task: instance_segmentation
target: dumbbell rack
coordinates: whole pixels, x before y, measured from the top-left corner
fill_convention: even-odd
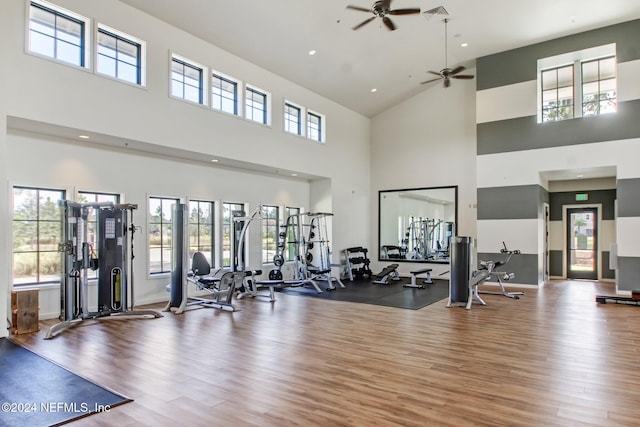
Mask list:
[[[370,263],[370,259],[368,257],[368,249],[361,247],[352,247],[344,250],[346,262],[345,271],[345,277],[348,277],[351,282],[356,278],[372,277],[372,272],[369,267]]]

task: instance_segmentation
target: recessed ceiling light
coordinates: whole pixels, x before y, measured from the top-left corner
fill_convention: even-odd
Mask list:
[[[580,174],[576,176],[578,177],[576,178],[580,179],[584,178],[584,175]]]
[[[294,177],[299,175],[296,173],[292,173],[291,176],[295,176]]]
[[[217,159],[211,159],[211,163],[212,162],[216,163],[220,161]]]
[[[78,137],[81,139],[90,139],[90,136],[86,135],[79,135]]]
[[[377,88],[372,88],[371,91],[373,93],[377,92]]]
[[[312,49],[313,50],[309,50],[308,54],[312,56],[316,54],[316,50]]]
[[[461,44],[461,47],[468,47],[468,43],[465,42]]]

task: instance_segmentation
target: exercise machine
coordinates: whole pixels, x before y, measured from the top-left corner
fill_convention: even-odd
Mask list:
[[[261,209],[257,209],[248,217],[241,214],[234,215],[232,228],[234,237],[236,236],[232,245],[232,259],[236,260],[231,269],[243,275],[242,285],[237,288],[238,292],[237,298],[240,299],[247,297],[266,297],[269,302],[275,302],[275,289],[283,286],[285,280],[279,279],[258,279],[258,276],[262,275],[262,270],[247,270],[245,264],[244,249],[246,238],[246,234],[252,222],[257,219],[262,219],[261,213]],[[261,291],[265,288],[268,289],[268,295]]]
[[[410,272],[411,276],[411,284],[405,284],[404,287],[417,288],[425,289],[425,284],[432,284],[433,282],[431,276],[432,268],[422,268],[424,269],[415,270]],[[426,273],[426,277],[421,284],[417,284],[417,277]]]
[[[477,285],[490,278],[490,274],[488,269],[476,269],[476,242],[474,238],[466,236],[456,236],[452,239],[451,250],[451,264],[448,301],[446,306],[451,307],[462,304],[468,310],[472,309],[472,303],[487,305],[478,294]]]
[[[188,242],[188,208],[186,204],[177,203],[172,206],[172,260],[173,268],[171,272],[171,282],[168,288],[170,295],[170,299],[163,311],[172,311],[176,314],[182,314],[189,307],[193,306],[208,307],[233,312],[240,309],[232,303],[236,287],[242,286],[243,273],[221,269],[212,272],[211,267],[203,252],[194,252],[191,261],[191,265],[189,269]],[[203,291],[204,295],[189,295],[189,284],[195,285],[198,291]]]
[[[63,199],[60,203],[63,219],[62,224],[63,238],[57,249],[62,254],[62,264],[60,302],[61,311],[58,323],[50,327],[44,338],[49,339],[68,328],[85,320],[110,317],[133,318],[159,318],[161,314],[153,310],[134,310],[133,253],[133,238],[136,228],[133,222],[133,212],[138,206],[131,204],[95,203],[79,203]],[[95,278],[89,278],[89,271],[97,272]],[[95,231],[93,228],[95,216]],[[96,286],[89,286],[95,282]]]
[[[375,280],[372,281],[372,283],[387,285],[391,284],[392,281],[400,281],[399,273],[397,272],[398,264],[391,264],[385,267],[384,267],[382,271],[375,276]]]
[[[327,225],[328,218],[332,217],[333,213],[300,213],[288,216],[286,223],[282,225],[274,261],[275,268],[269,272],[269,280],[283,280],[282,287],[297,287],[310,285],[319,293],[324,292],[317,282],[325,280],[328,284],[327,290],[336,290],[336,284],[342,288],[346,287],[339,278],[332,276],[331,251],[329,245],[329,239]],[[284,251],[288,248],[294,270],[293,279],[284,279],[281,269],[285,262]]]
[[[368,249],[361,247],[352,247],[344,250],[345,260],[345,277],[348,277],[350,281],[354,281],[354,279],[370,278],[372,276],[372,272],[369,266],[371,261],[368,257]]]
[[[479,291],[480,294],[487,294],[500,295],[514,299],[518,299],[525,293],[521,291],[515,292],[507,292],[502,281],[507,281],[511,280],[515,277],[515,273],[504,272],[506,271],[499,270],[506,265],[514,254],[520,254],[520,250],[508,250],[504,241],[503,243],[503,248],[500,250],[501,254],[506,254],[506,256],[503,260],[495,261],[481,261],[480,267],[488,270],[491,278],[495,279],[498,283],[500,291]]]
[[[633,290],[630,297],[615,296],[597,295],[596,298],[596,302],[602,304],[608,304],[606,303],[615,304],[640,305],[640,290]]]

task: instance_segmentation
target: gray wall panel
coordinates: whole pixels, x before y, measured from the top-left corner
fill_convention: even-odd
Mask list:
[[[562,221],[562,217],[565,205],[602,204],[601,216],[602,214],[602,220],[615,220],[615,201],[618,193],[615,188],[610,190],[575,191],[565,192],[554,192],[549,194],[550,206],[550,221]],[[576,193],[588,193],[588,201],[576,201],[575,198]],[[637,184],[640,191],[640,179]]]
[[[515,278],[511,281],[514,283],[533,285],[538,285],[538,256],[531,254],[519,254],[512,256],[508,264],[498,269],[497,271],[511,272],[515,274]],[[505,254],[497,253],[477,253],[478,261],[483,260],[491,260],[496,261],[505,259]],[[508,285],[510,282],[503,282]]]
[[[538,123],[535,116],[524,117],[477,124],[477,151],[478,155],[555,147],[636,138],[640,137],[640,100],[633,100],[618,103],[618,113],[578,118],[556,122]]]
[[[560,250],[549,250],[549,275],[557,277],[563,277],[563,267],[564,251]]]
[[[538,185],[525,185],[519,186],[484,188],[477,188],[477,220],[502,219],[529,219],[538,218],[539,208],[540,192],[545,190]]]
[[[618,256],[618,271],[617,269],[618,276],[618,289],[628,291],[640,289],[640,257],[624,257]]]
[[[640,52],[637,42],[640,38],[640,20],[635,20],[582,33],[503,52],[476,59],[477,83],[477,91],[537,79],[537,60],[548,57],[617,42],[617,62],[625,62],[640,59]]]
[[[618,195],[618,217],[636,217],[640,216],[640,178],[636,178],[632,179],[617,179]]]
[[[602,251],[601,254],[601,266],[602,264],[601,271],[601,275],[602,279],[615,279],[615,270],[611,270],[609,267],[610,256],[610,252],[608,251]]]

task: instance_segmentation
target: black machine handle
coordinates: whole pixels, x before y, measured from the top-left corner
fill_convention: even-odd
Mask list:
[[[503,242],[503,247],[500,251],[501,253],[512,254],[519,254],[522,252],[519,250],[511,250],[513,251],[508,250],[506,245],[504,241]]]

